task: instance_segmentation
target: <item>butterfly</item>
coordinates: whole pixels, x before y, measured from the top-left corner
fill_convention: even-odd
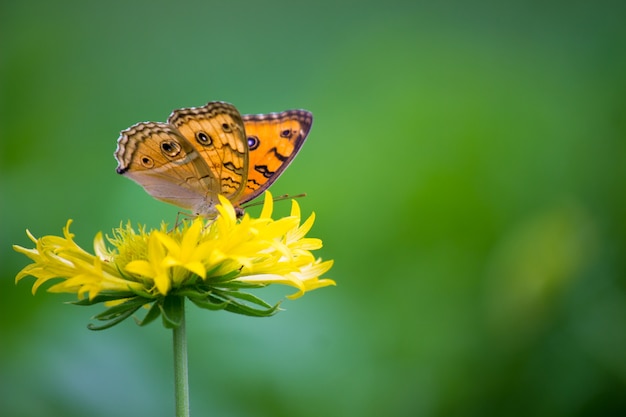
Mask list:
[[[244,213],[241,205],[259,196],[282,174],[301,148],[311,129],[313,118],[310,112],[303,110],[289,110],[278,113],[243,115],[231,104],[217,101],[202,106],[173,110],[166,123],[152,122],[140,122],[121,132],[114,155],[118,163],[117,172],[135,181],[156,199],[173,204],[203,217],[212,218],[217,214],[215,207],[219,202],[218,195],[223,195],[234,205],[239,217]]]

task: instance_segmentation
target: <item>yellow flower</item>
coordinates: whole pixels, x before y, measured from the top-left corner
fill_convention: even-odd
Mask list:
[[[162,313],[166,321],[164,306],[168,297],[186,297],[200,307],[210,309],[224,309],[237,313],[258,316],[269,316],[277,311],[278,303],[273,306],[243,290],[274,284],[286,284],[298,290],[287,298],[296,298],[311,290],[335,284],[334,280],[319,278],[331,268],[332,261],[320,261],[310,251],[321,248],[322,240],[305,237],[314,222],[313,214],[301,225],[300,207],[293,200],[291,215],[277,220],[272,220],[273,202],[271,196],[267,191],[260,218],[253,218],[246,214],[239,220],[231,203],[220,196],[219,214],[213,222],[198,218],[168,232],[165,223],[157,230],[133,229],[130,224],[116,229],[107,239],[112,248],[108,249],[101,232],[95,236],[93,255],[75,244],[69,229],[71,221],[64,227],[63,237],[47,236],[37,239],[27,232],[36,247],[32,249],[14,246],[15,250],[28,256],[33,262],[17,274],[16,282],[29,275],[37,278],[33,286],[33,294],[44,283],[53,279],[63,280],[51,286],[47,291],[76,293],[80,299],[75,304],[86,305],[106,302],[109,308],[95,318],[108,323],[97,328],[106,328],[123,320],[144,305],[153,305],[140,324],[147,324]]]

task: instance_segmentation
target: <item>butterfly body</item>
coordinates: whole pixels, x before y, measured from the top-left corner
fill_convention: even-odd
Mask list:
[[[219,193],[229,199],[236,208],[260,195],[278,178],[294,158],[304,142],[312,126],[312,114],[304,110],[290,110],[278,113],[241,116],[232,104],[221,102],[211,102],[204,106],[174,110],[166,123],[146,122],[138,123],[120,133],[115,154],[118,163],[117,172],[135,181],[156,199],[170,203],[206,217],[214,217]]]

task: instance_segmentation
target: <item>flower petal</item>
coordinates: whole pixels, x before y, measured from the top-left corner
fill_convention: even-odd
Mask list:
[[[14,245],[14,250],[27,256],[32,262],[15,275],[17,283],[27,276],[36,277],[32,287],[33,293],[50,280],[57,280],[47,291],[74,293],[87,305],[105,301],[110,305],[117,303],[130,303],[132,309],[151,304],[154,312],[169,295],[194,297],[199,302],[233,307],[225,310],[243,313],[251,311],[244,302],[256,303],[263,301],[245,291],[241,288],[279,284],[291,286],[298,291],[287,298],[296,298],[311,290],[335,284],[333,280],[320,277],[330,269],[334,262],[317,259],[311,251],[322,247],[321,239],[306,237],[315,222],[314,212],[301,224],[301,210],[297,202],[293,201],[290,215],[276,220],[272,219],[274,199],[267,191],[260,217],[254,218],[246,214],[239,220],[232,202],[218,194],[217,216],[209,221],[201,218],[183,222],[182,226],[169,231],[164,223],[157,229],[149,230],[141,226],[135,229],[128,223],[114,230],[112,235],[105,238],[99,231],[93,239],[93,254],[85,250],[74,241],[74,234],[70,232],[71,219],[67,221],[61,236],[44,236],[36,239],[28,230],[27,235],[34,245],[34,249]],[[235,308],[229,299],[244,303]],[[262,302],[266,308],[272,305]],[[129,317],[134,311],[127,310]],[[112,321],[119,318],[111,316]]]

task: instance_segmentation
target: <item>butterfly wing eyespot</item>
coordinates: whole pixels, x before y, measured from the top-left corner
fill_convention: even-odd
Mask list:
[[[257,149],[260,144],[260,141],[258,137],[256,136],[248,136],[247,141],[248,139],[248,149],[251,151]]]
[[[174,140],[169,139],[161,142],[160,147],[162,152],[166,157],[170,159],[174,158],[179,155],[181,151],[181,147],[179,143]]]
[[[209,134],[208,136],[205,132],[201,131],[198,131],[195,136],[197,141],[197,142],[203,146],[210,146],[213,144],[213,140]]]
[[[144,155],[145,156],[142,156],[140,160],[142,165],[146,168],[152,168],[154,165],[154,160],[148,156]]]

